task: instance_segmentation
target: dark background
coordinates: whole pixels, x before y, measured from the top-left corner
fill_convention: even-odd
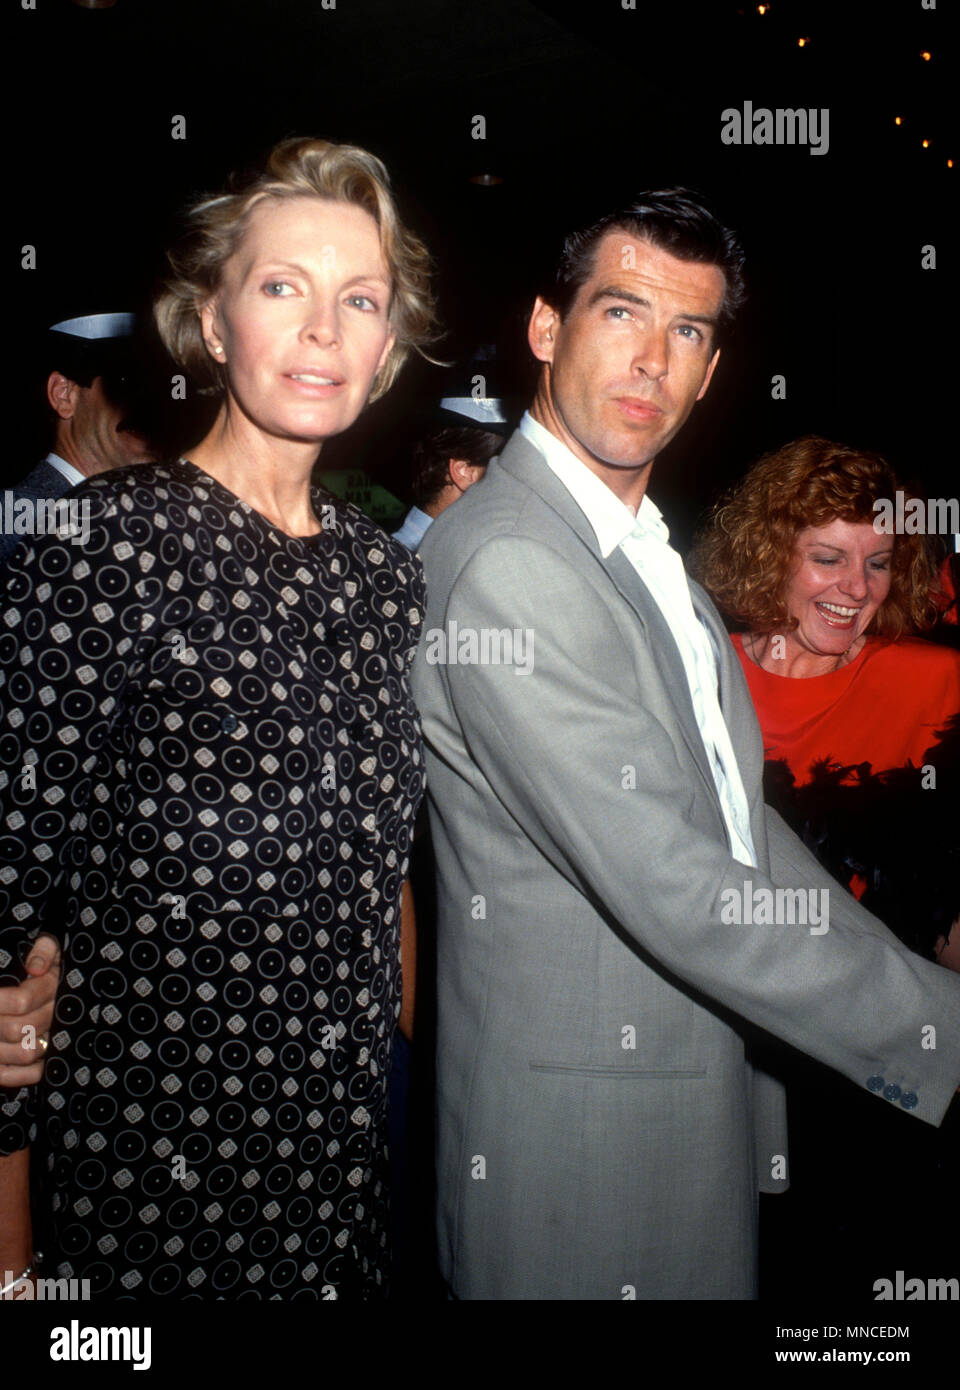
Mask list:
[[[521,392],[528,360],[522,318],[562,231],[646,188],[685,182],[706,192],[746,240],[752,299],[705,402],[656,466],[652,489],[682,547],[699,512],[758,452],[810,431],[878,450],[932,495],[954,495],[955,308],[950,302],[947,197],[956,175],[946,109],[949,46],[947,6],[926,12],[919,1],[774,0],[764,15],[746,4],[606,0],[532,3],[523,0],[338,0],[330,10],[317,0],[119,0],[114,8],[91,12],[65,0],[36,0],[36,10],[19,10],[12,70],[27,96],[13,136],[9,221],[16,247],[35,245],[37,269],[15,269],[17,310],[10,324],[13,435],[0,482],[12,482],[46,450],[36,373],[17,336],[74,314],[146,305],[178,208],[289,134],[312,134],[366,145],[386,160],[404,210],[436,256],[448,358],[495,341]],[[359,466],[404,497],[411,417],[436,384],[430,370],[417,365],[347,435],[327,446],[323,467]],[[723,146],[720,113],[749,99],[757,107],[830,107],[830,152],[815,156],[805,147]],[[165,403],[161,417],[172,447],[187,447],[202,425],[202,401]],[[924,244],[936,246],[937,270],[920,269]],[[772,375],[786,376],[786,400],[771,400]],[[496,173],[503,182],[485,188],[469,181],[477,173]],[[486,141],[470,136],[475,114],[486,117]],[[186,120],[186,139],[171,139],[173,117]]]

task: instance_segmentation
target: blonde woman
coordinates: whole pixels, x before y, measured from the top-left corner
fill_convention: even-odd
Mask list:
[[[52,1215],[43,1250],[58,1276],[90,1280],[94,1298],[373,1298],[386,1292],[388,1261],[384,1137],[389,1049],[400,1008],[399,907],[423,777],[419,724],[407,681],[424,605],[421,563],[356,509],[310,487],[311,470],[325,439],[344,431],[434,333],[426,249],[400,224],[382,163],[359,148],[298,139],[279,145],[254,180],[195,206],[156,307],[157,326],[178,363],[222,399],[214,427],[183,459],[97,476],[82,487],[92,515],[88,544],[53,535],[20,546],[8,568],[0,674],[0,807],[7,873],[0,888],[0,970],[13,977],[39,927],[65,937],[62,978],[42,1084],[5,1095],[0,1134],[0,1270],[32,1272],[26,1148],[34,1134],[47,1162]]]

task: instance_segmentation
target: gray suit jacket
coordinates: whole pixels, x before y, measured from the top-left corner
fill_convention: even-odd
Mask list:
[[[42,460],[22,479],[11,488],[1,490],[11,493],[13,500],[28,498],[36,500],[43,498],[59,498],[69,491],[72,485],[63,474],[46,460]],[[6,560],[22,540],[30,538],[12,533],[5,529],[0,529],[0,563]]]
[[[585,516],[533,446],[517,433],[481,481],[431,526],[422,546],[429,594],[425,636],[414,668],[414,692],[424,720],[432,829],[438,864],[438,1218],[442,1273],[460,1298],[747,1298],[755,1296],[757,1191],[785,1185],[786,1143],[782,1089],[749,1061],[750,1024],[785,1040],[930,1123],[939,1123],[960,1079],[960,978],[912,954],[835,882],[761,798],[762,743],[745,681],[715,608],[695,583],[692,600],[719,648],[720,698],[747,792],[759,866],[755,871],[733,860],[677,646],[648,591],[619,549],[604,562]],[[755,889],[829,889],[829,929],[725,923],[725,890],[745,891],[745,880]],[[534,634],[534,670],[468,660],[440,662],[436,633],[458,623],[457,651],[465,629],[522,629]]]

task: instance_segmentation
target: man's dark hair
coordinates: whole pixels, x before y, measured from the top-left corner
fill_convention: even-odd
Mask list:
[[[418,440],[413,452],[413,466],[412,491],[414,502],[422,509],[436,499],[448,482],[448,466],[451,459],[462,459],[475,466],[486,466],[494,456],[503,449],[504,440],[500,435],[474,427],[439,426]]]
[[[701,195],[688,189],[677,187],[643,193],[632,203],[567,236],[551,283],[542,296],[564,319],[570,309],[580,288],[589,279],[594,267],[598,243],[610,232],[620,230],[682,260],[715,265],[724,273],[725,291],[720,311],[718,332],[729,328],[746,295],[743,248],[736,233],[721,223]]]

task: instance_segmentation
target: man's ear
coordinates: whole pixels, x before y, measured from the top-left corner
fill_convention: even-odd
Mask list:
[[[528,328],[528,342],[534,356],[541,362],[553,363],[558,331],[562,321],[558,311],[538,296],[532,312]]]
[[[706,372],[704,380],[696,398],[697,401],[701,400],[705,395],[709,386],[718,362],[721,350],[717,348],[714,353]]]
[[[486,465],[480,464],[472,464],[468,460],[457,458],[449,458],[448,463],[448,481],[462,492],[479,480],[484,474]]]
[[[64,420],[71,419],[75,412],[80,387],[77,383],[59,372],[55,371],[48,376],[46,387],[47,400],[51,407],[59,417]]]

